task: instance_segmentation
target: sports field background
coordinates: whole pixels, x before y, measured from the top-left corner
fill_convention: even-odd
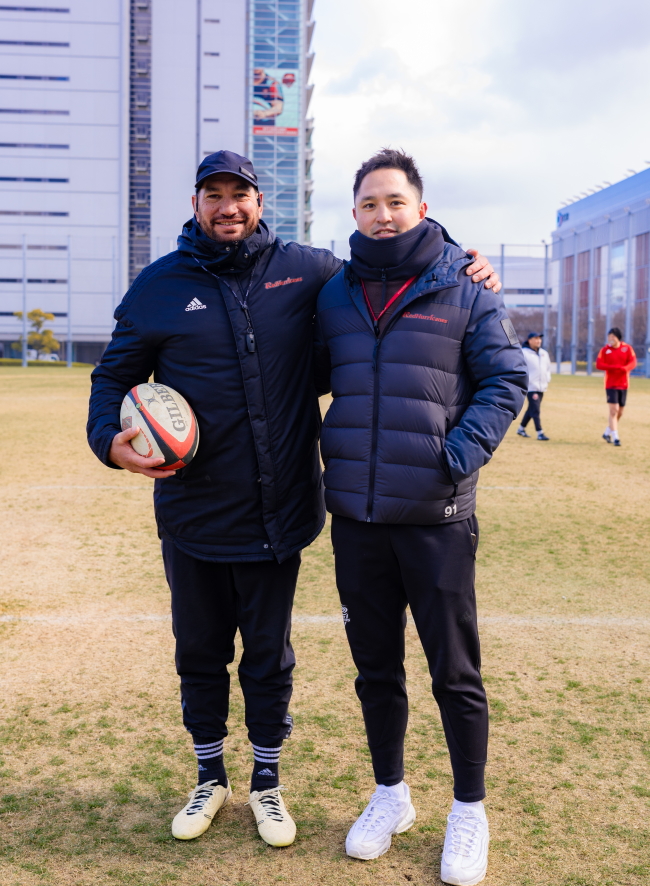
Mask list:
[[[415,630],[409,625],[407,666],[412,704],[406,768],[419,818],[411,831],[394,839],[392,851],[374,862],[356,862],[344,854],[345,832],[368,800],[373,783],[333,579],[328,531],[304,553],[293,634],[298,660],[292,711],[297,727],[281,758],[286,801],[298,823],[298,840],[287,850],[273,850],[259,840],[247,800],[250,759],[236,677],[233,683],[231,729],[225,753],[235,798],[200,840],[177,844],[170,835],[169,824],[195,780],[195,761],[180,719],[168,600],[153,522],[150,480],[102,467],[86,447],[84,431],[89,371],[0,368],[1,435],[0,494],[2,565],[0,612],[0,885],[125,884],[132,886],[272,886],[435,884],[452,786],[448,759]],[[646,886],[650,880],[650,576],[648,546],[650,522],[650,381],[634,378],[618,450],[604,443],[605,405],[601,378],[554,377],[542,411],[550,443],[519,439],[512,429],[492,462],[482,473],[478,497],[481,528],[477,583],[485,675],[492,715],[487,808],[492,832],[488,886]]]

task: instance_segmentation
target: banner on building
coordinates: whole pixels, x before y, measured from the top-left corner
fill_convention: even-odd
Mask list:
[[[299,136],[300,106],[299,69],[255,68],[253,72],[253,105],[252,109],[253,135]]]

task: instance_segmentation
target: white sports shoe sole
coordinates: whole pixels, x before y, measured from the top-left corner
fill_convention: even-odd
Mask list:
[[[441,878],[443,883],[448,884],[451,886],[475,886],[486,878],[487,866],[483,872],[483,873],[471,880],[462,880],[453,876],[445,879]]]
[[[391,847],[393,835],[402,833],[410,829],[413,825],[416,819],[416,811],[412,803],[411,803],[405,816],[392,833],[387,835],[385,840],[379,848],[371,852],[365,853],[349,848],[348,840],[346,838],[346,852],[348,856],[362,860],[371,860],[379,857],[386,853]]]

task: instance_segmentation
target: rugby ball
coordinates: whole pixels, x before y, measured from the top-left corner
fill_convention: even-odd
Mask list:
[[[199,431],[195,415],[186,400],[176,391],[168,386],[154,382],[136,385],[128,392],[123,401],[120,412],[120,422],[122,430],[134,427],[140,428],[140,433],[130,441],[137,453],[148,458],[164,458],[165,462],[156,468],[163,470],[177,470],[189,464],[195,455],[199,441]]]

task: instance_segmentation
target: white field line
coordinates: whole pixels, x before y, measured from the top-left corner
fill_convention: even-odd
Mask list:
[[[574,626],[593,627],[627,627],[650,628],[650,617],[583,616],[531,616],[533,617],[504,615],[479,617],[479,625],[496,625],[530,627]],[[57,625],[101,625],[107,623],[155,623],[168,622],[172,619],[170,614],[128,614],[123,615],[62,615],[58,616],[36,615],[0,615],[0,623],[15,623]],[[305,625],[315,625],[341,623],[341,615],[313,615],[295,614],[292,620],[294,624]],[[409,624],[413,625],[412,617],[409,617]]]
[[[57,485],[29,485],[5,487],[5,489],[48,490],[93,490],[97,489],[106,490],[112,490],[119,492],[138,490],[153,490],[153,485],[135,484],[128,486],[127,485],[121,486],[102,484],[83,485],[65,484]],[[488,490],[536,491],[549,487],[537,486],[520,486],[498,485],[489,485],[481,484],[477,486],[477,491]]]
[[[35,490],[65,490],[69,489],[76,490],[93,490],[97,489],[106,490],[113,490],[117,492],[121,492],[138,490],[153,491],[153,485],[135,484],[131,486],[99,485],[77,485],[68,484],[64,485],[30,485],[16,488]]]
[[[547,488],[542,486],[518,486],[496,485],[487,485],[481,484],[476,487],[477,491],[488,490],[503,490],[526,491],[535,491]]]

